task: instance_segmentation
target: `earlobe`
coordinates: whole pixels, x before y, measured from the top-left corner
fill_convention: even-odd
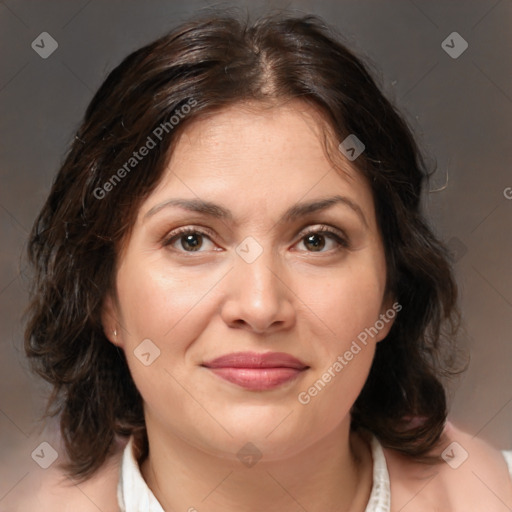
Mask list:
[[[103,303],[101,315],[101,319],[104,333],[107,338],[111,342],[116,346],[120,346],[119,325],[117,318],[117,314],[113,299],[109,293],[105,298]]]
[[[379,332],[376,341],[378,342],[382,341],[386,338],[389,333],[398,313],[403,307],[392,297],[390,297],[383,302],[383,306],[380,313],[379,318],[375,325],[379,328]]]

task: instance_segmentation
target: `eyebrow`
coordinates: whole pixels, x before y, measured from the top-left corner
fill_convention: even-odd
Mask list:
[[[303,216],[325,210],[337,204],[341,204],[346,206],[353,210],[368,228],[368,224],[363,212],[359,205],[346,196],[337,195],[308,202],[298,203],[292,206],[286,211],[278,222],[280,224],[291,222]],[[144,219],[154,215],[158,212],[165,208],[172,207],[178,207],[190,211],[213,217],[222,220],[233,221],[233,216],[231,212],[218,204],[209,201],[198,199],[170,199],[153,207],[145,214]]]

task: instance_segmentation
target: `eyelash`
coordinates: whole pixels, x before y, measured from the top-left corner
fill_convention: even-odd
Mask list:
[[[308,236],[313,234],[328,235],[338,244],[338,247],[333,250],[336,251],[349,248],[349,243],[348,238],[340,233],[339,230],[327,225],[320,225],[320,227],[316,229],[306,231],[302,231],[299,235],[299,242],[303,240]],[[170,233],[162,242],[164,246],[169,246],[171,245],[182,236],[190,234],[199,234],[203,236],[207,236],[210,239],[214,238],[213,232],[205,228],[183,227],[184,228],[179,228]],[[184,251],[178,250],[178,252],[187,253],[193,253],[197,251]],[[321,253],[328,253],[332,251],[318,251]],[[305,251],[308,252],[313,253],[316,251]]]

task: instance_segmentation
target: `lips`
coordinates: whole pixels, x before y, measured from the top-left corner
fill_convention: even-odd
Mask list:
[[[238,352],[225,355],[204,363],[202,366],[208,369],[221,378],[249,390],[260,391],[273,389],[296,378],[309,367],[301,361],[287,353],[277,352],[258,353],[252,352]]]

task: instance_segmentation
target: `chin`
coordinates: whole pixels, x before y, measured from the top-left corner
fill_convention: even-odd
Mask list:
[[[311,442],[313,434],[304,422],[297,424],[297,419],[290,408],[284,413],[270,410],[263,412],[261,407],[258,411],[248,414],[242,419],[238,419],[238,415],[230,421],[226,420],[223,424],[233,437],[224,436],[225,446],[231,445],[230,451],[237,451],[248,443],[253,443],[260,451],[273,455],[273,458],[279,458],[301,450],[307,444]]]
[[[244,463],[243,461],[247,456],[257,458],[262,458],[266,461],[285,459],[299,452],[305,448],[305,439],[299,438],[295,438],[289,435],[278,435],[277,431],[268,436],[268,432],[253,429],[253,433],[235,432],[231,431],[233,437],[228,438],[225,436],[216,443],[216,439],[209,438],[204,440],[209,446],[208,451],[216,456]]]

